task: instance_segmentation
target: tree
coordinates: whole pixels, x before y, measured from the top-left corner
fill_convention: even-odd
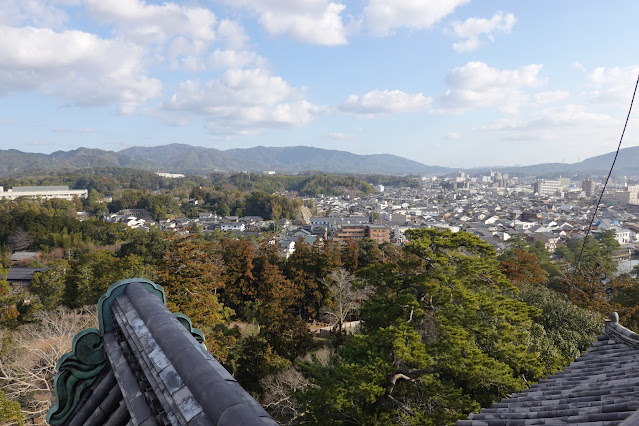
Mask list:
[[[24,420],[22,415],[21,410],[20,404],[16,401],[12,401],[6,398],[4,391],[0,391],[0,424],[16,424],[20,426],[24,425]]]
[[[33,240],[29,234],[25,230],[19,227],[8,237],[7,241],[9,245],[13,251],[19,251],[24,250],[28,248],[33,244]]]
[[[53,260],[47,263],[48,269],[44,272],[39,272],[35,273],[29,287],[29,291],[38,297],[44,309],[53,309],[59,306],[62,302],[65,290],[67,274],[70,269],[69,261],[63,259]]]
[[[95,326],[97,315],[94,309],[82,311],[72,311],[62,308],[52,311],[44,311],[39,314],[39,322],[24,326],[12,335],[7,334],[6,330],[0,330],[0,342],[2,346],[0,352],[0,384],[8,399],[20,402],[23,416],[29,420],[29,424],[47,425],[44,416],[53,403],[53,381],[56,370],[56,364],[63,354],[70,350],[73,337],[80,331],[88,327]]]
[[[17,305],[20,300],[20,295],[14,295],[10,284],[6,278],[8,274],[8,269],[2,268],[2,264],[0,262],[0,325],[11,328],[17,327],[18,323],[18,318],[20,314],[18,310]]]
[[[257,285],[257,299],[261,307],[257,316],[257,320],[261,327],[261,335],[265,337],[276,353],[291,361],[305,353],[310,348],[311,340],[307,325],[303,320],[293,314],[295,305],[299,301],[301,294],[298,288],[289,280],[284,277],[281,271],[269,258],[268,253],[262,253],[260,257],[256,262],[255,274]]]
[[[204,332],[207,342],[207,347],[212,354],[223,363],[229,355],[228,350],[235,342],[235,338],[228,331],[227,327],[234,312],[219,302],[217,292],[224,287],[224,267],[215,242],[198,243],[191,237],[173,239],[162,258],[157,261],[157,283],[163,286],[167,294],[167,305],[172,312],[180,312],[190,317],[194,325]]]
[[[161,231],[155,227],[153,227],[148,231],[138,230],[134,230],[130,241],[122,244],[118,252],[119,256],[124,257],[128,255],[133,254],[140,256],[145,262],[151,262],[161,258],[164,254],[169,244]]]
[[[220,241],[220,252],[225,268],[224,278],[225,284],[225,288],[221,297],[225,304],[241,312],[245,302],[254,300],[257,294],[257,288],[254,282],[253,270],[254,266],[253,263],[256,256],[255,247],[250,241],[242,240],[234,240],[223,238]]]
[[[433,425],[450,424],[482,406],[488,405],[549,373],[541,345],[530,347],[536,327],[532,319],[540,310],[514,298],[518,291],[499,270],[499,263],[492,247],[470,233],[420,229],[406,232],[410,241],[397,256],[393,256],[381,263],[371,264],[357,274],[376,290],[360,309],[361,333],[347,337],[327,366],[312,362],[302,362],[298,368],[311,383],[302,398],[310,422],[325,424],[420,424]]]
[[[548,273],[541,266],[536,256],[519,248],[514,248],[505,252],[500,258],[500,269],[513,284],[519,287],[525,284],[543,285],[548,282]]]
[[[337,331],[338,339],[341,339],[343,323],[351,314],[358,310],[362,302],[368,299],[372,292],[372,288],[354,284],[354,276],[344,269],[341,268],[334,271],[327,277],[320,281],[328,288],[331,299],[330,308],[322,312],[329,320],[329,322],[337,326]]]

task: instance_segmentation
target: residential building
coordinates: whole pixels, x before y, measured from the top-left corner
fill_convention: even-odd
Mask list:
[[[554,195],[561,188],[559,180],[553,180],[541,179],[534,183],[534,192],[541,196]]]
[[[166,173],[162,172],[156,172],[156,175],[161,177],[174,179],[179,178],[183,178],[186,176],[183,174]]]
[[[595,182],[592,180],[588,179],[584,179],[582,182],[582,191],[585,193],[586,197],[592,197],[596,195]]]
[[[83,199],[87,198],[88,194],[88,189],[77,190],[73,190],[66,186],[33,186],[15,187],[6,190],[2,187],[0,187],[0,200],[5,199],[13,200],[19,197],[34,198],[45,199],[60,198],[68,200],[72,200],[76,197]]]
[[[630,185],[625,187],[622,191],[617,191],[613,194],[613,198],[617,201],[624,204],[632,204],[634,205],[639,204],[639,185]]]
[[[348,239],[359,240],[366,238],[369,238],[378,242],[379,243],[390,242],[390,228],[384,225],[358,224],[353,224],[351,225],[343,225],[340,231],[339,230],[333,238],[336,241],[344,241]]]

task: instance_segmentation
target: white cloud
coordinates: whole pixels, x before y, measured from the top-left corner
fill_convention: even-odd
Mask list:
[[[570,93],[568,91],[559,90],[555,91],[540,92],[534,95],[534,99],[536,103],[542,105],[557,102],[565,99],[569,97]]]
[[[314,116],[322,113],[323,109],[304,100],[288,103],[284,103],[273,106],[255,106],[238,108],[234,107],[220,107],[209,110],[207,128],[214,133],[222,135],[251,135],[261,133],[264,129],[276,127],[300,127],[309,123]]]
[[[464,21],[455,21],[452,25],[452,32],[463,41],[454,43],[453,47],[455,51],[460,52],[475,50],[480,44],[480,35],[493,42],[494,38],[493,33],[499,31],[507,34],[511,32],[512,28],[517,21],[513,13],[505,14],[500,10],[489,19],[481,18],[470,18]]]
[[[236,22],[228,19],[222,19],[219,24],[217,30],[218,36],[225,41],[228,48],[233,49],[239,49],[243,48],[249,39],[248,35],[242,26]]]
[[[459,6],[467,3],[471,0],[369,0],[368,4],[364,9],[363,14],[365,18],[366,25],[371,33],[383,36],[388,35],[394,28],[401,28],[426,29],[450,14]]]
[[[201,88],[199,80],[190,80],[180,84],[177,91],[171,98],[168,106],[174,109],[191,110],[198,113],[204,108],[231,106],[273,105],[299,93],[281,78],[272,76],[264,70],[260,69],[240,70],[234,69],[226,71],[221,79],[209,81]]]
[[[22,26],[27,25],[59,29],[62,29],[69,18],[66,12],[57,6],[58,3],[74,4],[81,0],[71,0],[62,2],[54,0],[3,0],[0,10],[0,25]]]
[[[0,40],[0,94],[21,91],[39,90],[43,93],[63,96],[73,100],[76,104],[89,105],[102,105],[112,102],[118,103],[121,112],[129,114],[134,112],[136,108],[161,94],[161,81],[146,76],[146,69],[141,48],[125,41],[102,39],[92,34],[76,31],[55,32],[49,29],[0,27],[0,32],[3,36]]]
[[[203,71],[206,67],[203,57],[206,53],[211,42],[216,41],[216,34],[215,27],[219,21],[213,12],[206,8],[180,5],[175,3],[167,2],[160,5],[149,4],[142,0],[113,0],[106,2],[102,0],[84,0],[87,11],[99,21],[113,24],[117,35],[140,45],[152,46],[156,47],[158,58],[162,55],[166,47],[170,62],[173,68],[181,67],[190,72]],[[225,23],[225,29],[228,33],[229,24]]]
[[[460,138],[461,137],[459,133],[458,132],[450,131],[452,132],[448,132],[446,136],[446,139],[451,140],[456,140]]]
[[[476,50],[480,45],[480,39],[476,36],[472,36],[467,39],[463,41],[453,43],[453,49],[457,52],[462,53],[460,52],[471,51]]]
[[[107,2],[100,0],[84,0],[87,11],[99,20],[103,22],[113,23],[116,27],[118,32],[139,43],[161,43],[174,36],[181,35],[194,40],[211,40],[215,39],[214,27],[217,22],[217,17],[210,10],[199,7],[182,6],[175,3],[166,2],[161,5],[148,4],[141,0],[111,0]]]
[[[639,73],[639,65],[635,65],[624,67],[597,67],[587,75],[592,88],[587,93],[587,97],[591,102],[600,103],[609,103],[621,105],[629,105],[634,87]]]
[[[225,72],[219,80],[209,81],[202,86],[198,80],[189,80],[180,84],[165,106],[166,110],[191,112],[206,117],[209,121],[207,127],[216,133],[253,134],[266,127],[279,126],[301,126],[307,124],[313,116],[324,112],[323,108],[316,106],[301,98],[304,93],[303,89],[293,88],[280,77],[273,76],[263,69],[251,69],[245,70],[233,69]]]
[[[217,49],[208,56],[208,64],[213,68],[223,69],[230,68],[242,68],[248,65],[258,62],[258,65],[262,64],[266,61],[254,52],[250,51],[234,50],[223,50]]]
[[[95,129],[89,128],[80,129],[68,128],[56,128],[52,130],[57,133],[83,134],[94,133],[97,131]]]
[[[587,71],[586,67],[580,62],[579,61],[575,61],[574,63],[573,61],[573,67],[574,67],[579,70],[585,72]]]
[[[327,135],[328,138],[338,140],[344,140],[352,138],[353,137],[349,135],[342,132],[329,132]]]
[[[416,94],[411,94],[396,90],[381,90],[377,89],[362,95],[350,95],[343,103],[340,107],[342,111],[365,115],[369,115],[383,113],[392,113],[415,112],[426,108],[431,104],[432,99],[420,93]]]
[[[346,7],[344,4],[322,0],[291,1],[287,0],[223,0],[229,5],[235,7],[242,7],[259,15],[259,22],[268,33],[273,36],[278,36],[286,34],[299,41],[310,44],[329,45],[338,45],[347,43],[345,27],[341,15]]]
[[[482,62],[469,62],[463,66],[455,68],[446,76],[446,81],[451,88],[444,95],[439,98],[439,102],[446,108],[460,110],[476,107],[497,107],[500,111],[513,114],[518,112],[519,108],[529,100],[529,96],[523,89],[527,87],[535,87],[541,85],[544,81],[538,76],[543,65],[527,65],[517,70],[502,70],[493,68]]]
[[[527,119],[504,118],[486,124],[475,129],[490,132],[496,132],[496,136],[506,141],[533,142],[537,144],[543,142],[554,143],[558,142],[579,152],[581,157],[598,154],[610,144],[611,136],[618,137],[620,122],[606,114],[595,113],[587,110],[583,105],[568,104],[539,111]]]
[[[595,113],[587,111],[584,105],[567,104],[561,106],[545,109],[538,112],[534,117],[529,120],[523,120],[505,119],[496,121],[484,127],[485,129],[498,130],[503,130],[507,129],[512,130],[516,129],[521,130],[531,130],[543,128],[568,126],[571,127],[581,127],[585,124],[591,125],[597,123],[601,125],[609,126],[613,125],[617,122],[606,114]]]
[[[556,161],[566,161],[566,153],[572,161],[614,150],[618,141],[622,121],[609,115],[590,111],[583,105],[568,104],[560,106],[541,110],[525,119],[507,118],[497,120],[474,129],[473,130],[487,132],[487,137],[496,142],[500,140],[508,144],[520,143],[536,147],[534,151],[527,151],[527,157],[523,161],[529,164],[537,162],[547,162],[548,158],[538,154],[546,151],[556,154]],[[564,146],[563,151],[558,149]],[[514,152],[521,151],[516,148]]]

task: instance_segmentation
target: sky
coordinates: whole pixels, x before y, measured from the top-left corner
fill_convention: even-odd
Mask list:
[[[86,147],[117,151],[132,146],[152,146],[180,143],[220,149],[300,145],[365,154],[390,153],[431,165],[454,167],[509,166],[556,162],[574,162],[616,150],[639,72],[639,59],[634,43],[639,37],[639,1],[627,0],[611,2],[566,0],[509,1],[489,0],[213,0],[163,2],[139,0],[0,0],[0,148],[43,153]],[[639,146],[639,113],[632,112],[622,147]]]

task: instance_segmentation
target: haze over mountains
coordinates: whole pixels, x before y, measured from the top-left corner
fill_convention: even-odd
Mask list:
[[[401,175],[412,174],[444,174],[454,172],[459,169],[428,165],[390,154],[359,155],[344,151],[332,150],[302,146],[288,147],[258,147],[243,149],[220,150],[183,144],[171,144],[157,147],[132,147],[117,152],[98,149],[80,148],[69,151],[57,151],[50,154],[28,153],[13,149],[0,151],[0,174],[11,175],[31,170],[48,170],[68,168],[124,167],[187,174],[198,174],[214,171],[262,171],[269,170],[286,173],[309,171],[319,171],[337,173],[377,173]],[[586,173],[599,174],[606,173],[612,163],[614,151],[571,164],[563,163],[550,163],[518,167],[491,167],[505,172],[538,175],[565,173]],[[615,175],[639,175],[639,146],[620,150],[615,167]],[[467,171],[478,172],[487,168],[474,168]]]

